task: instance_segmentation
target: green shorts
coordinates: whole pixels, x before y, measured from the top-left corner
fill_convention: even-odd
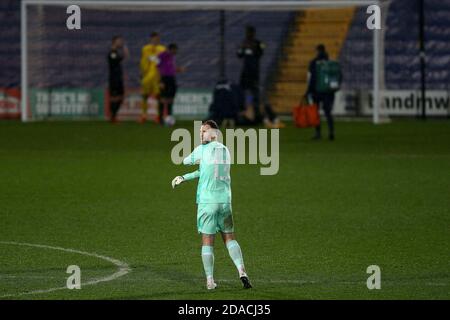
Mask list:
[[[230,203],[209,204],[209,203],[198,204],[197,219],[197,224],[198,232],[204,234],[216,234],[217,232],[230,233],[234,232],[234,227],[232,213],[232,207]]]

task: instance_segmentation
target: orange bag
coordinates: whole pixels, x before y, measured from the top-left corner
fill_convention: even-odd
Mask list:
[[[293,108],[293,117],[295,125],[300,128],[313,127],[320,125],[320,117],[317,104],[308,104],[306,100],[307,99],[303,99],[299,105]]]

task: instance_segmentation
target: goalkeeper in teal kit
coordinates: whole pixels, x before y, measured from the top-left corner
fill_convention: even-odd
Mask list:
[[[201,253],[203,265],[207,280],[207,289],[215,289],[217,285],[214,281],[213,275],[214,263],[214,256],[213,252],[215,235],[219,231],[239,274],[239,276],[245,288],[247,289],[252,287],[245,270],[242,254],[239,244],[235,239],[231,202],[230,153],[226,146],[217,141],[218,133],[218,126],[213,120],[207,120],[202,125],[200,130],[201,144],[187,157],[183,160],[183,164],[188,165],[194,165],[199,164],[199,169],[191,173],[175,177],[172,182],[172,187],[174,188],[184,182],[192,179],[199,178],[196,200],[198,206],[197,217],[197,225],[198,231],[202,236],[202,249]]]

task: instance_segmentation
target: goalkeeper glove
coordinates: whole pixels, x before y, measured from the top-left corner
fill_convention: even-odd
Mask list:
[[[179,185],[183,182],[184,182],[184,178],[182,176],[179,176],[175,177],[172,181],[172,188],[174,188]]]

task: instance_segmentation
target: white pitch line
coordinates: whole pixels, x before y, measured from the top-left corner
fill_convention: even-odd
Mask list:
[[[128,264],[122,261],[106,256],[74,249],[45,245],[37,244],[16,242],[6,241],[0,241],[0,244],[23,246],[33,247],[47,249],[56,250],[73,253],[93,257],[104,260],[113,264],[118,267],[118,271],[111,275],[81,283],[81,287],[92,285],[103,282],[111,281],[123,276],[132,271]],[[8,294],[0,296],[0,298],[4,298],[17,296],[38,294],[47,293],[67,289],[67,286],[53,288],[30,291],[12,294]]]

